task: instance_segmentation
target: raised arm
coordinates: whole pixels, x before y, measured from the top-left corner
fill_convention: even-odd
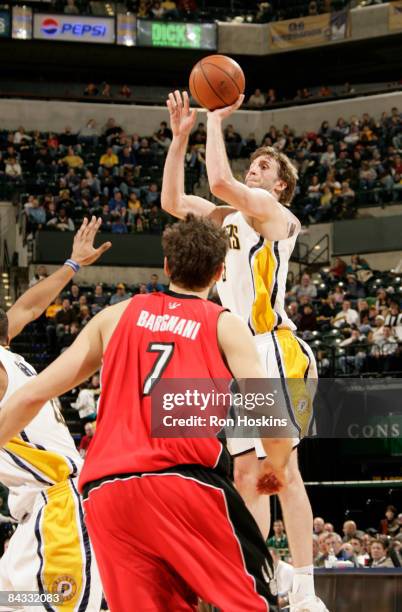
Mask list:
[[[47,368],[37,376],[33,378],[6,401],[0,412],[0,448],[4,446],[11,438],[19,433],[36,415],[44,404],[50,399],[64,393],[68,390],[77,386],[98,370],[101,364],[103,352],[103,347],[100,323],[106,311],[102,311],[88,323],[72,345],[56,360]]]
[[[206,162],[208,178],[211,191],[214,195],[235,209],[240,211],[250,219],[254,220],[259,224],[258,231],[270,240],[277,240],[289,237],[292,230],[292,225],[297,226],[299,221],[268,191],[257,187],[250,187],[239,181],[234,177],[228,160],[222,130],[222,120],[230,115],[241,106],[244,96],[240,96],[234,105],[207,113],[207,133]]]
[[[167,102],[170,118],[170,123],[173,135],[173,139],[168,151],[164,167],[161,197],[162,208],[170,214],[179,218],[184,218],[189,212],[201,216],[209,216],[217,206],[207,200],[197,196],[185,194],[184,181],[184,162],[190,133],[194,126],[196,118],[196,110],[190,110],[188,93],[176,91],[170,94]]]
[[[26,325],[39,317],[54,299],[72,279],[75,273],[74,268],[64,264],[60,269],[25,292],[7,312],[9,327],[9,336],[10,340],[19,334]],[[95,250],[93,245],[95,237],[103,220],[92,217],[91,221],[84,220],[74,239],[70,260],[81,266],[86,266],[92,264],[105,252],[112,246],[108,241]]]

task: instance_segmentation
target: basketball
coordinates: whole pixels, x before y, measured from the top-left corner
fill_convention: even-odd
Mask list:
[[[190,75],[189,86],[192,97],[203,107],[209,110],[213,110],[234,104],[238,98],[240,94],[244,93],[245,85],[245,78],[242,69],[237,62],[225,55],[210,55],[200,60],[193,68]]]

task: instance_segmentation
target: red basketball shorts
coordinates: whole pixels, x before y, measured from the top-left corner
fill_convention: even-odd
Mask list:
[[[225,612],[265,612],[269,610],[268,601],[273,602],[268,583],[272,575],[272,562],[258,527],[241,498],[228,479],[212,470],[196,466],[181,466],[164,472],[110,476],[84,486],[86,524],[95,552],[107,601],[112,612],[173,612],[196,610],[198,597]]]

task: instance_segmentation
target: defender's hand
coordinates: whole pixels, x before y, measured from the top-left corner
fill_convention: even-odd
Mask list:
[[[93,216],[89,222],[87,218],[84,219],[80,228],[74,238],[72,253],[70,258],[81,266],[85,266],[90,265],[96,261],[112,246],[111,242],[106,242],[96,249],[94,247],[94,243],[95,237],[102,223],[102,219]]]

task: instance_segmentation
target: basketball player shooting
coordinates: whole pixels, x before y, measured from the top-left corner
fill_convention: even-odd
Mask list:
[[[234,105],[208,113],[206,156],[207,171],[211,192],[229,205],[218,207],[204,198],[186,194],[184,190],[184,160],[190,134],[195,124],[196,111],[189,108],[188,93],[175,91],[167,101],[173,138],[165,164],[162,189],[162,208],[181,219],[189,212],[211,218],[226,229],[230,243],[223,276],[217,284],[222,304],[242,317],[254,336],[260,359],[265,367],[266,377],[281,380],[284,387],[289,378],[312,380],[318,376],[315,361],[311,348],[294,334],[295,326],[287,316],[284,304],[288,263],[301,227],[299,220],[288,210],[297,184],[297,172],[287,156],[269,147],[262,147],[253,154],[244,184],[234,178],[228,161],[222,131],[222,120],[228,117],[241,106],[244,96],[240,96]],[[234,458],[235,484],[260,528],[264,538],[269,534],[269,497],[260,493],[269,490],[278,493],[286,526],[295,572],[293,587],[290,594],[291,612],[325,612],[326,606],[315,596],[312,551],[313,515],[298,466],[296,440],[282,446],[285,468],[278,472],[273,465],[264,441],[260,439],[233,438],[228,440],[228,448]],[[298,405],[290,401],[287,408],[302,437],[308,433],[312,418],[311,401],[309,410],[299,410]]]
[[[267,612],[272,599],[268,584],[273,575],[272,562],[257,525],[228,476],[230,462],[227,451],[218,438],[153,438],[151,427],[151,392],[158,379],[221,379],[229,381],[233,378],[265,378],[250,331],[241,318],[206,299],[211,286],[220,278],[228,246],[226,232],[211,221],[190,216],[164,231],[162,242],[165,256],[165,272],[171,278],[168,292],[141,295],[103,310],[90,321],[73,344],[50,366],[11,397],[0,412],[0,447],[25,427],[48,399],[77,386],[102,365],[102,391],[95,435],[88,452],[80,478],[80,488],[83,492],[87,525],[98,563],[107,601],[112,612],[197,610],[197,596],[226,612]],[[184,333],[190,324],[193,334]]]

